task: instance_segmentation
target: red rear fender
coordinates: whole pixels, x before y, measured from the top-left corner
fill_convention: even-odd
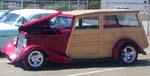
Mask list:
[[[139,53],[143,53],[141,54],[146,55],[146,53],[135,41],[128,38],[125,38],[121,39],[117,42],[116,43],[112,50],[112,57],[116,59],[118,59],[119,53],[120,50],[122,46],[125,46],[123,45],[129,43],[135,45],[137,48]]]

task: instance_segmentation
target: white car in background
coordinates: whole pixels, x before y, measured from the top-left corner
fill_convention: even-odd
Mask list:
[[[53,13],[55,13],[58,11],[52,10],[36,9],[24,9],[20,10],[15,10],[10,12],[4,17],[0,20],[0,50],[6,42],[12,39],[19,34],[18,31],[18,27],[27,22],[40,18],[44,16],[49,15]]]

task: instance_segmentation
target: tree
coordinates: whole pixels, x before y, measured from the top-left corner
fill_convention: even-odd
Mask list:
[[[88,9],[100,9],[101,4],[101,0],[89,0],[88,5]]]

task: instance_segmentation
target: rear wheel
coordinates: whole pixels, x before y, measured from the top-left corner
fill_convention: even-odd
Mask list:
[[[119,61],[124,64],[132,64],[136,62],[137,60],[138,55],[138,51],[135,46],[131,45],[128,44],[128,45],[123,46],[120,51],[119,57]]]
[[[23,63],[26,68],[26,69],[33,70],[37,70],[43,68],[45,64],[45,58],[44,54],[40,51],[36,50],[31,51],[23,60]]]

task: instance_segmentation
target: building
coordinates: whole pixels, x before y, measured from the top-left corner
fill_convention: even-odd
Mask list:
[[[149,5],[150,0],[101,0],[101,8],[127,8],[136,10],[140,10],[145,11],[149,9],[149,7],[150,3]]]

